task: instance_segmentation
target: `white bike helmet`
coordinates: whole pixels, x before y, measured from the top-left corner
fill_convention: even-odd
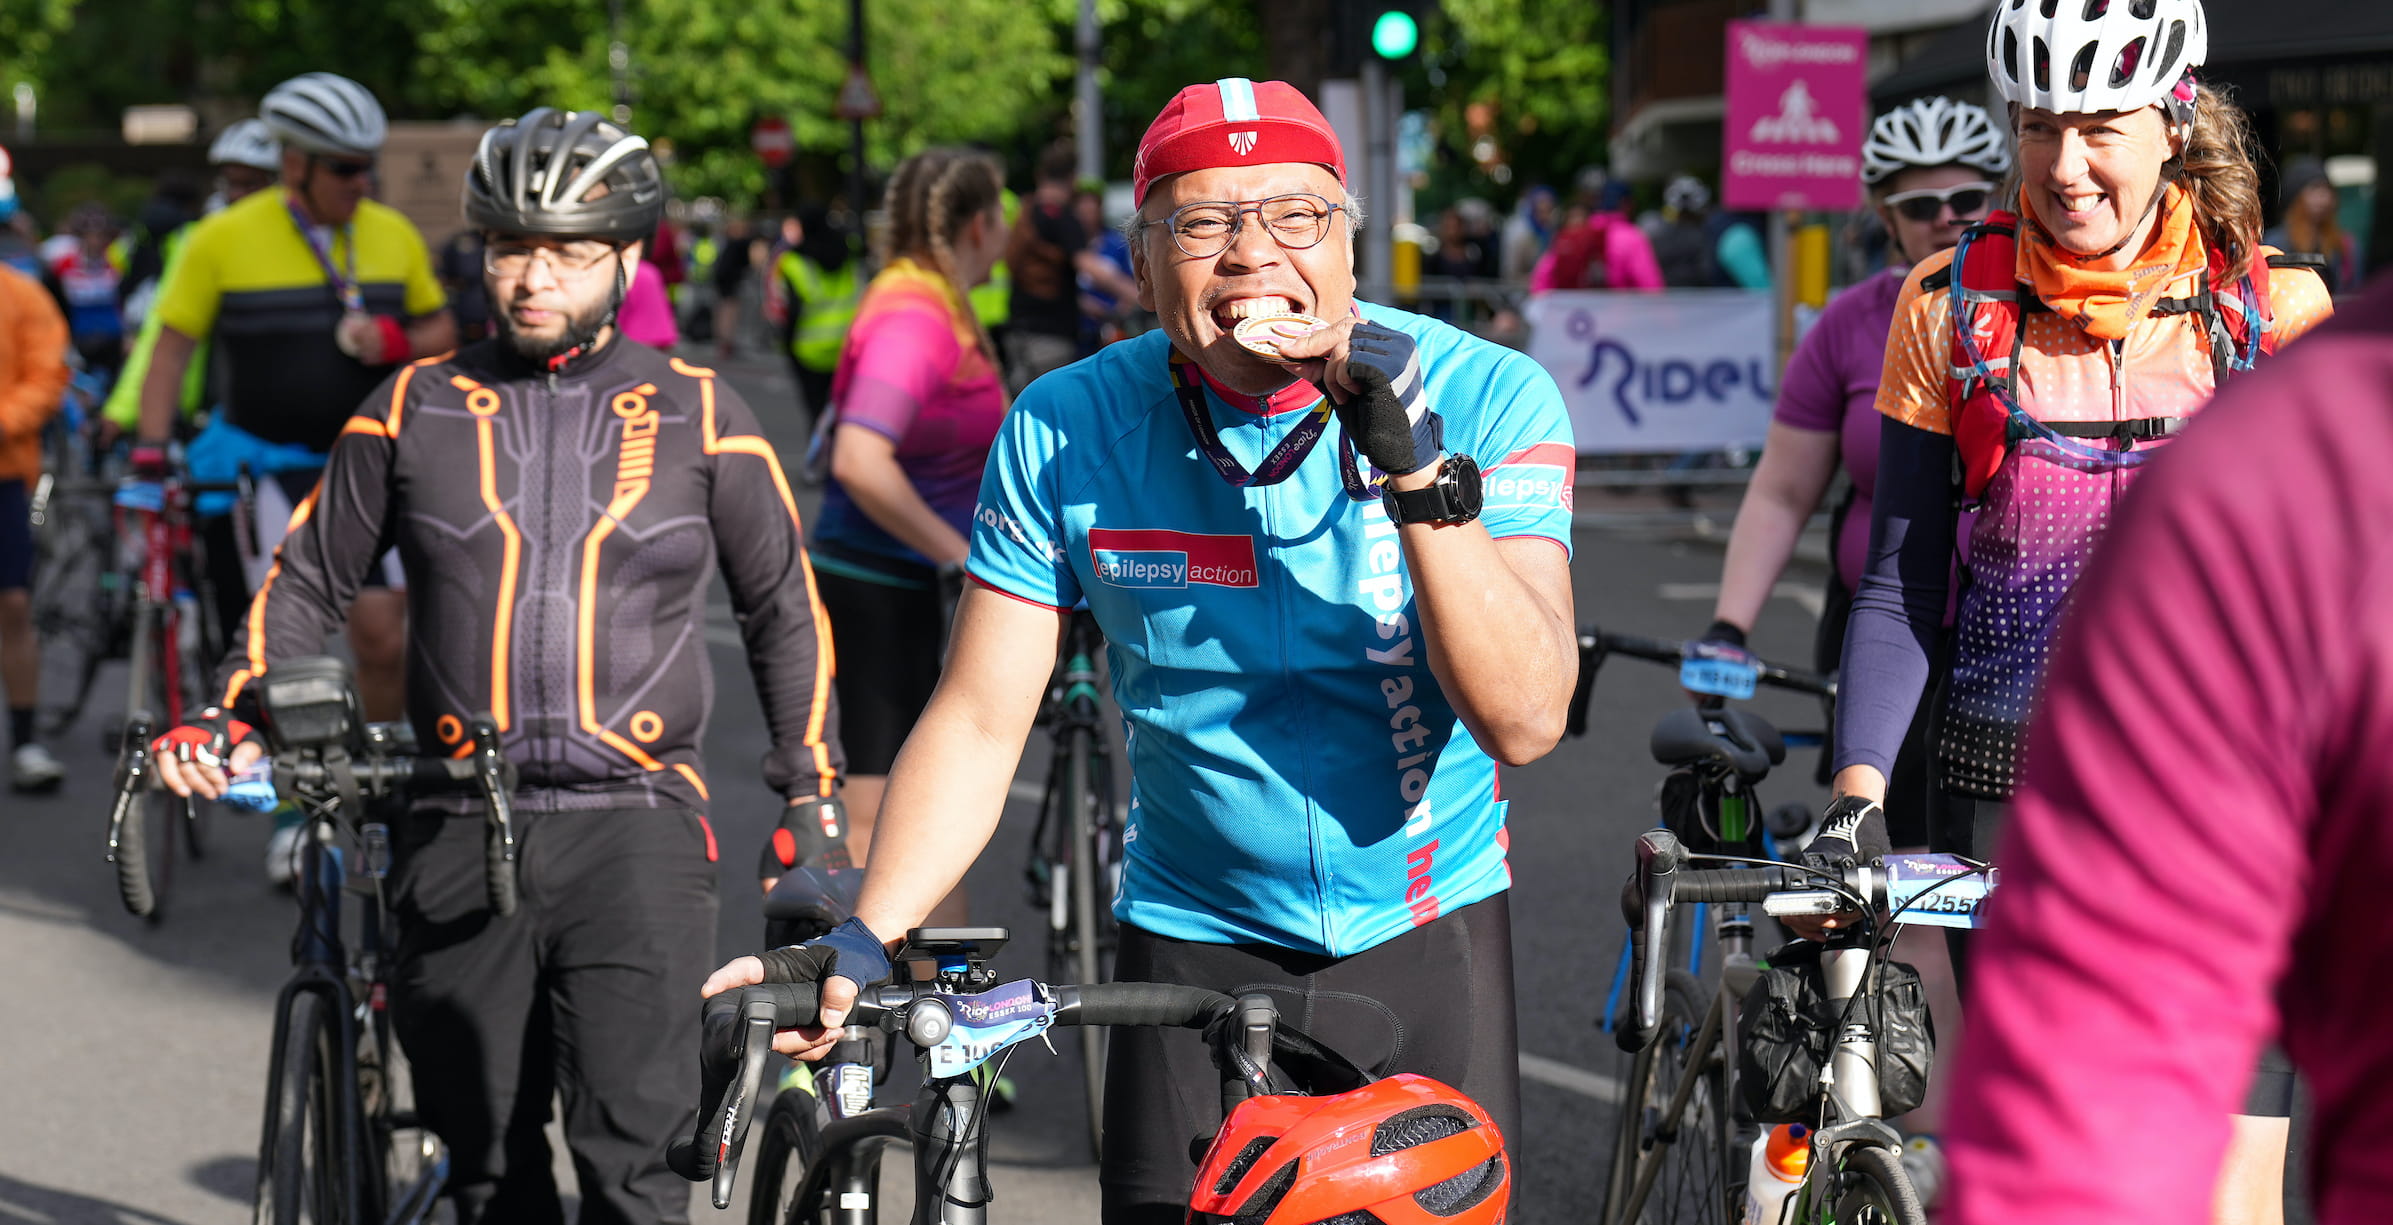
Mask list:
[[[261,119],[245,118],[229,126],[215,138],[208,151],[208,161],[211,166],[236,165],[251,167],[270,172],[278,172],[281,164],[280,149],[273,135]]]
[[[1666,206],[1682,214],[1700,213],[1709,208],[1711,197],[1710,190],[1701,179],[1691,175],[1681,175],[1671,180],[1664,189],[1664,202]]]
[[[260,117],[281,144],[315,155],[355,158],[370,158],[380,151],[387,134],[386,115],[372,94],[353,80],[327,72],[312,72],[281,83],[268,93],[260,104]]]
[[[2129,111],[2164,103],[2187,70],[2205,63],[2208,31],[2201,0],[2000,0],[1988,27],[1987,52],[1988,72],[1999,94],[2012,104],[2066,114]]]
[[[1875,185],[1901,169],[1959,164],[1975,169],[1996,180],[2009,171],[2012,159],[2004,137],[1985,110],[1975,105],[1939,96],[1916,99],[1882,114],[1873,123],[1863,147],[1863,182]]]

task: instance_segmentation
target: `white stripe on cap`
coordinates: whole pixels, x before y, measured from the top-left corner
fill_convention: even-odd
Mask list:
[[[1258,121],[1260,117],[1251,80],[1246,78],[1226,78],[1216,82],[1221,97],[1224,121],[1232,123]]]

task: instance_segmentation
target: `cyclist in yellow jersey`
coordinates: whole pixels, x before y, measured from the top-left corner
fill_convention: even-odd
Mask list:
[[[281,149],[262,121],[250,117],[228,126],[211,144],[208,160],[217,177],[204,214],[211,215],[239,200],[274,185],[280,173]],[[150,358],[162,325],[154,309],[155,294],[161,292],[179,261],[182,248],[196,221],[171,232],[163,243],[164,265],[153,291],[152,308],[144,310],[139,334],[102,412],[106,426],[115,431],[137,431]],[[194,417],[206,404],[211,391],[206,375],[209,355],[204,340],[186,364],[179,407],[184,418]]]
[[[261,103],[261,118],[281,145],[281,191],[254,193],[195,226],[153,310],[161,323],[141,397],[136,469],[161,470],[185,375],[199,341],[212,339],[224,382],[223,411],[190,446],[191,473],[199,479],[230,479],[243,467],[260,476],[257,547],[245,558],[227,523],[210,533],[208,553],[217,561],[239,558],[246,573],[237,577],[219,568],[216,585],[232,601],[261,578],[292,507],[304,499],[350,411],[399,363],[452,348],[455,330],[421,236],[402,214],[366,197],[388,124],[373,96],[359,84],[331,73],[310,73],[278,85]],[[380,576],[386,586],[362,592],[349,617],[361,695],[370,719],[398,717],[405,616],[396,561],[387,561]],[[225,623],[242,625],[247,600],[238,600]]]

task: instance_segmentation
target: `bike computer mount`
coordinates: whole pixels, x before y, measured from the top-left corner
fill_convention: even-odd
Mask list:
[[[966,927],[940,928],[919,927],[911,929],[892,960],[899,964],[928,963],[935,967],[940,982],[972,991],[995,985],[997,975],[986,965],[1010,939],[1010,930],[1002,927]]]
[[[283,750],[352,746],[362,734],[365,724],[347,663],[330,656],[313,656],[278,662],[257,679],[261,719],[270,741]]]

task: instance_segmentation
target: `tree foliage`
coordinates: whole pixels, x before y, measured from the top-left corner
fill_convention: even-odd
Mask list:
[[[1427,60],[1409,74],[1416,86],[1409,96],[1430,99],[1446,161],[1441,176],[1456,188],[1507,198],[1532,182],[1564,182],[1580,168],[1608,161],[1609,107],[1609,13],[1607,5],[1542,0],[1442,0],[1443,17],[1424,41]],[[1476,148],[1483,139],[1491,142],[1510,176],[1494,179],[1483,172]],[[1490,122],[1477,131],[1472,124],[1474,105]]]
[[[0,0],[0,90],[21,79],[37,86],[45,128],[113,129],[125,105],[182,101],[197,104],[211,127],[247,112],[276,81],[316,68],[342,72],[374,88],[395,118],[504,117],[540,104],[600,108],[613,102],[608,4],[584,0]],[[850,135],[833,107],[847,70],[848,4],[835,0],[752,4],[723,0],[621,0],[636,128],[671,141],[679,190],[754,198],[766,183],[747,136],[759,116],[784,115],[816,180],[841,173]],[[1019,179],[1044,144],[1071,131],[1076,0],[868,0],[867,62],[885,111],[868,126],[869,164],[880,171],[930,143],[979,142],[1003,151]],[[1450,166],[1470,177],[1469,105],[1481,102],[1496,119],[1493,138],[1524,177],[1562,174],[1601,157],[1605,124],[1605,20],[1597,5],[1536,0],[1443,0],[1444,15],[1428,23],[1423,54],[1408,70],[1416,106],[1432,99]],[[1228,76],[1288,75],[1320,63],[1327,0],[1098,0],[1103,30],[1102,121],[1108,177],[1127,176],[1135,139],[1179,87]]]

